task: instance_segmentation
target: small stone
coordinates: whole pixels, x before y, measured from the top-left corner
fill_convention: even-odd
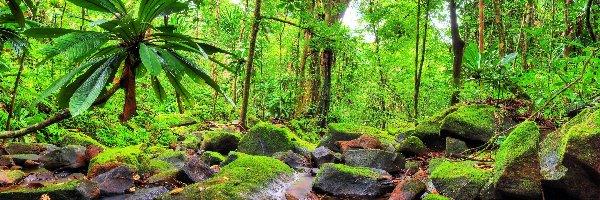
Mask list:
[[[408,179],[403,181],[398,184],[392,193],[389,199],[390,200],[408,200],[419,199],[419,198],[426,190],[426,185],[422,182],[420,180],[416,179],[412,178],[414,179]]]
[[[26,175],[25,173],[19,170],[12,170],[8,171],[0,171],[0,185],[9,185],[17,183],[17,181],[22,180]]]
[[[301,167],[309,167],[311,163],[307,161],[306,158],[298,154],[297,154],[290,150],[291,151],[283,152],[279,152],[274,154],[273,157],[285,163],[289,166],[295,169]]]
[[[381,174],[381,173],[365,167],[353,167],[340,164],[335,164],[330,163],[323,165],[313,182],[313,190],[319,192],[330,194],[336,196],[345,197],[368,198],[381,196],[393,189],[393,185],[388,177],[389,174]]]
[[[166,187],[162,186],[158,186],[160,187],[146,188],[138,190],[137,191],[136,189],[134,194],[126,198],[125,200],[152,200],[159,196],[160,195],[169,192],[169,191]]]
[[[15,164],[11,156],[9,155],[4,155],[0,156],[0,166],[11,166],[15,165]]]
[[[325,147],[321,146],[312,151],[310,155],[314,166],[319,167],[324,164],[327,163],[333,163],[337,161],[338,161],[333,151],[330,150]]]

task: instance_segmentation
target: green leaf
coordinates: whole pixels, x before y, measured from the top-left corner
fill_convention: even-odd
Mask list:
[[[502,59],[499,64],[501,66],[505,66],[513,62],[516,57],[517,57],[518,53],[514,52],[516,53],[512,53],[508,55],[503,58]]]
[[[174,73],[168,69],[165,70],[166,73],[165,73],[168,79],[168,80],[175,90],[176,93],[180,95],[186,104],[190,105],[191,103],[190,98],[191,100],[191,96],[190,94],[184,87],[180,82],[180,78],[179,80]]]
[[[107,13],[112,13],[117,12],[121,13],[121,11],[117,9],[117,7],[109,0],[66,0],[80,7],[96,11]]]
[[[19,25],[22,28],[26,27],[25,26],[25,18],[20,6],[21,1],[19,0],[8,0],[7,3],[15,20]]]
[[[70,99],[69,105],[69,109],[72,115],[75,116],[79,115],[87,110],[93,103],[100,94],[104,88],[111,74],[112,68],[112,64],[118,56],[116,56],[109,59],[99,68],[78,88]]]
[[[158,56],[153,48],[141,43],[140,46],[140,56],[143,64],[153,76],[157,76],[160,74],[161,70],[161,65]]]
[[[29,37],[36,38],[56,38],[73,32],[77,32],[77,30],[65,29],[61,28],[41,27],[37,28],[30,28],[24,31],[23,34]]]
[[[160,102],[164,102],[164,101],[166,98],[166,92],[164,88],[161,84],[158,78],[159,77],[153,76],[152,75],[151,80],[152,86],[156,96],[159,100]]]
[[[222,53],[231,55],[235,55],[234,54],[213,45],[212,45],[205,43],[197,43],[200,48],[208,55],[212,55],[216,53]]]
[[[65,55],[68,60],[76,62],[84,58],[89,56],[95,52],[97,52],[100,47],[107,43],[109,39],[107,34],[103,33],[95,32],[88,32],[90,31],[83,32],[77,31],[62,36],[55,39],[55,44],[50,44],[40,51],[47,57],[39,63],[41,64],[50,59],[60,54]]]

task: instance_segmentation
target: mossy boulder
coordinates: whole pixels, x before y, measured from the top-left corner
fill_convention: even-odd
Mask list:
[[[403,155],[410,156],[417,156],[426,155],[427,153],[427,149],[424,143],[417,137],[413,136],[409,136],[396,146],[396,151],[403,154]]]
[[[336,142],[341,141],[348,141],[356,139],[365,134],[377,137],[382,143],[393,143],[395,139],[394,136],[390,135],[386,132],[373,127],[342,123],[333,123],[328,125],[328,131],[323,140],[320,142],[318,146],[323,146],[328,148],[336,152],[340,152],[340,148],[336,144]]]
[[[443,122],[441,129],[442,134],[464,140],[468,143],[471,142],[477,145],[488,141],[495,135],[495,131],[499,130],[500,126],[502,123],[502,115],[499,109],[491,106],[475,104],[473,105],[468,105],[462,106],[455,111],[447,115]]]
[[[540,131],[535,122],[528,121],[523,123],[513,130],[501,145],[496,155],[496,160],[492,178],[491,180],[495,187],[494,187],[503,197],[511,199],[541,199],[542,191],[540,168],[539,161],[537,155],[540,135]]]
[[[69,132],[64,135],[62,142],[61,141],[62,146],[75,145],[80,145],[86,147],[92,145],[99,146],[97,147],[107,148],[107,147],[91,137],[83,133],[79,132]]]
[[[292,150],[294,146],[290,136],[292,132],[285,128],[280,128],[270,124],[266,123],[260,123],[250,129],[250,130],[241,140],[238,148],[239,152],[254,155],[272,156],[276,152]]]
[[[401,171],[399,170],[404,169],[405,161],[406,163],[404,156],[401,154],[390,152],[385,151],[377,149],[357,149],[355,150],[348,150],[343,154],[346,165],[351,166],[355,166],[372,168],[384,170],[391,173]]]
[[[231,151],[235,151],[238,147],[238,142],[239,144],[241,136],[239,133],[225,132],[206,132],[202,134],[203,138],[200,149],[207,151],[213,151],[218,152],[225,155]]]
[[[48,185],[40,188],[35,189],[23,187],[16,188],[6,191],[0,192],[0,199],[20,200],[24,200],[41,199],[42,195],[47,195],[51,199],[63,199],[67,200],[86,199],[90,199],[99,195],[99,190],[96,185],[95,187],[87,187],[90,185],[95,185],[95,184],[85,181],[74,180],[74,181],[65,182]]]
[[[96,166],[100,166],[104,164],[111,163],[119,163],[127,166],[131,169],[139,173],[143,173],[150,172],[150,158],[143,150],[141,145],[125,147],[108,149],[101,153],[90,161],[89,168],[88,172],[92,172]]]
[[[437,141],[441,141],[443,139],[440,134],[441,132],[441,127],[445,118],[451,113],[457,110],[460,106],[454,106],[447,109],[442,112],[428,118],[421,122],[416,126],[412,135],[417,137],[421,139],[427,143],[433,143]]]
[[[539,155],[544,186],[549,189],[565,196],[561,196],[561,198],[596,199],[600,199],[600,152],[597,150],[600,149],[600,110],[597,108],[589,108],[584,110],[578,115],[563,125],[560,129],[549,134],[541,141],[540,146]]]
[[[294,169],[306,167],[310,167],[310,162],[303,156],[292,151],[289,151],[285,152],[279,152],[275,153],[272,157],[277,159],[285,163]]]
[[[185,152],[181,151],[169,150],[167,150],[163,152],[156,156],[155,160],[160,160],[170,164],[176,167],[182,167],[185,163],[187,159],[187,156]]]
[[[218,152],[209,151],[204,151],[206,152],[203,152],[199,159],[210,166],[214,165],[218,165],[224,161],[225,159],[225,157]]]
[[[268,157],[239,154],[240,156],[232,162],[225,166],[213,177],[203,182],[190,185],[184,188],[182,192],[175,194],[163,194],[156,199],[201,199],[205,200],[214,199],[231,199],[235,200],[242,199],[273,199],[284,198],[283,196],[279,197],[273,196],[273,194],[282,194],[285,192],[279,190],[284,189],[283,185],[293,180],[293,170],[281,161]]]
[[[429,178],[430,178],[437,189],[444,195],[453,199],[460,200],[467,200],[478,199],[480,192],[491,177],[491,172],[483,169],[476,168],[474,162],[465,161],[461,162],[455,162],[445,161],[434,168]]]
[[[445,151],[447,155],[455,154],[459,154],[462,153],[468,149],[468,148],[467,144],[463,141],[462,140],[451,137],[446,137],[445,147]]]
[[[362,198],[378,197],[383,195],[392,190],[394,187],[390,180],[385,177],[386,173],[385,174],[366,167],[353,167],[341,164],[328,163],[323,165],[317,174],[313,182],[313,190],[317,192],[324,193],[339,197]]]
[[[181,141],[181,147],[183,147],[186,149],[198,149],[200,145],[200,139],[194,134],[190,133],[186,133],[182,135],[184,139],[185,140]]]
[[[174,165],[165,161],[157,159],[151,159],[150,162],[150,171],[152,172],[156,172],[156,171],[160,172],[167,171],[171,169],[174,169],[175,167]]]

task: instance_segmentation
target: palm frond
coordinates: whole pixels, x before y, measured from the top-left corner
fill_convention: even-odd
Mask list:
[[[64,55],[69,60],[77,62],[86,57],[96,52],[102,46],[109,41],[108,34],[104,33],[94,32],[73,32],[62,36],[56,39],[54,44],[49,45],[42,50],[42,53],[47,56],[42,62],[42,63],[60,54]]]
[[[4,43],[8,42],[17,55],[19,55],[23,53],[26,49],[27,43],[25,39],[20,36],[20,34],[13,30],[6,28],[0,27],[0,44],[4,44]]]

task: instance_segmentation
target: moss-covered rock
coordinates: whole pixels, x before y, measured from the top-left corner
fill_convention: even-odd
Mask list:
[[[62,142],[61,141],[62,146],[75,145],[80,145],[85,147],[90,145],[94,145],[99,147],[106,148],[106,146],[100,143],[91,137],[80,132],[69,132],[64,135]]]
[[[429,178],[431,179],[437,189],[445,196],[458,200],[467,200],[478,199],[481,190],[491,177],[491,172],[483,169],[475,168],[475,163],[467,161],[459,162],[455,162],[445,161],[434,168]]]
[[[120,163],[127,166],[133,170],[142,173],[150,172],[150,158],[142,149],[142,145],[138,145],[136,146],[132,146],[120,148],[116,148],[108,149],[101,153],[96,157],[91,160],[89,166],[89,172],[92,172],[95,166],[104,164],[109,163]]]
[[[185,139],[181,142],[181,146],[187,149],[195,149],[199,148],[200,144],[200,139],[194,134],[190,133],[186,133],[182,135]]]
[[[47,195],[51,199],[90,199],[90,193],[98,192],[91,197],[99,195],[99,191],[89,191],[86,187],[87,181],[82,181],[76,180],[62,183],[53,184],[43,187],[35,189],[27,188],[24,187],[20,188],[16,188],[8,191],[0,192],[0,199],[23,200],[41,199],[42,195]]]
[[[161,153],[157,156],[156,157],[157,160],[161,160],[171,164],[177,167],[182,167],[185,163],[187,159],[187,156],[185,152],[181,151],[169,150],[167,150]]]
[[[429,194],[425,196],[422,200],[451,200],[451,199],[442,195],[438,194]]]
[[[172,164],[162,160],[156,159],[151,159],[150,162],[150,171],[153,172],[157,171],[161,172],[170,170],[171,169],[175,168],[176,167]]]
[[[355,166],[372,168],[384,170],[391,173],[401,171],[399,170],[404,169],[405,159],[403,155],[397,153],[389,152],[377,149],[358,149],[356,150],[348,150],[343,154],[346,165],[351,166]]]
[[[540,144],[539,156],[541,164],[541,172],[545,186],[551,189],[567,196],[562,198],[595,199],[600,199],[600,152],[597,150],[600,149],[600,110],[597,108],[589,108],[584,110],[578,115],[565,124],[558,130],[547,135]]]
[[[271,156],[276,152],[292,150],[295,147],[290,137],[291,133],[288,129],[284,128],[280,128],[270,124],[266,123],[261,123],[249,129],[250,130],[241,140],[238,148],[240,152],[249,154],[254,155],[258,155]]]
[[[401,143],[396,146],[396,151],[397,151],[407,156],[416,156],[425,155],[427,154],[427,150],[425,145],[418,137],[414,136],[410,136],[406,138],[401,142]]]
[[[445,149],[447,155],[454,154],[458,154],[462,153],[468,149],[468,148],[467,144],[463,141],[462,140],[450,137],[446,137]]]
[[[502,144],[497,152],[493,178],[491,180],[495,185],[495,189],[500,192],[503,197],[509,198],[540,199],[542,194],[541,178],[539,162],[537,155],[537,148],[540,136],[540,131],[535,122],[528,121],[523,123],[513,130]]]
[[[323,146],[337,152],[341,152],[339,148],[335,143],[339,141],[348,141],[352,140],[357,139],[363,134],[370,135],[376,137],[383,143],[393,143],[395,138],[391,135],[386,132],[373,127],[342,123],[333,123],[328,125],[328,131],[323,140],[319,144],[318,146]]]
[[[270,191],[283,188],[282,185],[291,180],[293,176],[293,170],[282,162],[272,158],[263,156],[254,156],[239,154],[240,156],[232,162],[225,166],[213,177],[205,181],[185,187],[182,192],[175,194],[166,194],[162,195],[157,199],[200,199],[204,200],[219,199],[230,199],[234,200],[243,199],[275,199],[284,197],[274,197],[273,194],[277,194],[282,191]]]
[[[204,151],[206,152],[203,152],[199,159],[210,166],[214,165],[218,165],[224,161],[225,159],[225,157],[218,152],[209,151]]]
[[[317,174],[313,182],[313,190],[319,192],[341,197],[353,197],[360,198],[377,197],[385,194],[393,189],[393,185],[389,181],[382,173],[366,167],[353,167],[341,164],[328,163],[323,165]]]
[[[0,185],[4,185],[4,186],[13,184],[18,182],[19,180],[23,179],[26,175],[23,171],[19,170],[9,170],[5,171],[0,171]]]
[[[201,145],[202,150],[218,152],[225,155],[229,153],[230,151],[234,151],[238,148],[238,144],[240,140],[241,136],[239,133],[223,132],[204,132],[203,135],[203,139]]]
[[[476,143],[483,143],[489,141],[499,127],[500,124],[503,117],[499,109],[486,105],[473,104],[475,105],[467,105],[461,107],[447,116],[444,120],[440,130],[449,136],[451,136],[468,141],[466,142],[472,141]]]
[[[418,124],[415,128],[413,135],[421,139],[426,142],[432,142],[444,139],[440,137],[441,127],[443,123],[445,118],[451,113],[457,110],[461,106],[454,106],[444,110],[444,111],[426,119]]]

